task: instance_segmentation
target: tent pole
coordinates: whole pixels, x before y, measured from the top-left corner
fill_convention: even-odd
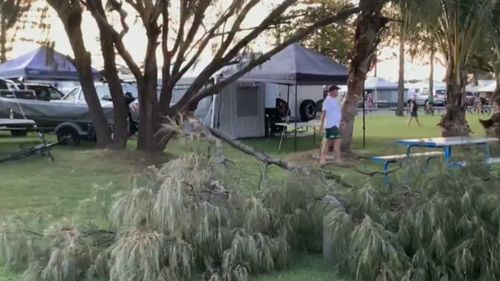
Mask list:
[[[295,84],[295,106],[294,130],[294,147],[295,153],[297,150],[297,117],[298,119],[297,113],[298,115],[297,109],[298,97],[297,88],[297,84]]]
[[[286,118],[286,122],[289,123],[289,113],[288,111],[290,110],[289,105],[290,99],[289,101],[290,89],[290,85],[287,85],[287,105],[288,109],[286,114],[287,114]]]
[[[362,115],[363,123],[362,127],[363,133],[363,149],[367,148],[366,147],[366,122],[365,118],[366,114],[365,99],[365,89],[364,84],[363,82],[362,92],[363,106],[362,104],[363,116]]]
[[[215,128],[215,110],[217,109],[215,109],[217,97],[217,95],[214,95],[213,98],[211,108],[211,117],[210,126],[211,128]]]

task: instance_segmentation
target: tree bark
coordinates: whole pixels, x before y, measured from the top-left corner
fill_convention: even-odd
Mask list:
[[[435,50],[433,49],[431,49],[430,58],[430,66],[429,83],[429,94],[432,95],[434,94],[434,64]]]
[[[345,125],[341,128],[342,144],[342,151],[347,153],[351,152],[351,148],[353,137],[353,133],[355,117],[359,103],[362,98],[362,93],[366,76],[375,58],[377,47],[380,41],[380,35],[388,21],[387,19],[382,16],[381,10],[384,5],[384,1],[376,0],[360,0],[360,6],[367,6],[371,5],[369,9],[365,10],[358,15],[356,22],[354,53],[351,63],[348,81],[348,92],[346,97],[342,106],[342,120]]]
[[[404,116],[404,104],[405,100],[404,95],[404,86],[405,64],[405,52],[406,30],[406,25],[405,10],[403,6],[405,4],[400,4],[403,21],[400,24],[399,45],[399,69],[398,92],[398,98],[396,114],[398,116]]]
[[[442,135],[443,137],[466,136],[471,132],[468,124],[466,120],[466,106],[463,93],[466,79],[465,71],[460,66],[456,66],[453,60],[449,59],[447,65],[446,79],[447,89],[447,111],[438,124],[443,130]]]
[[[124,95],[116,65],[116,57],[114,49],[114,45],[112,37],[106,32],[106,29],[101,22],[97,21],[99,27],[100,35],[101,50],[104,62],[104,75],[107,81],[113,103],[113,118],[114,122],[111,149],[125,149],[129,133],[128,128],[129,130],[128,122],[132,122],[132,120],[128,120],[128,106],[125,100]],[[92,12],[97,12],[105,17],[105,12],[101,1],[95,1],[96,6]]]
[[[496,84],[496,87],[490,99],[495,107],[495,113],[499,112],[500,108],[500,58],[497,58],[497,60],[493,65],[494,72]]]
[[[0,13],[0,63],[2,63],[6,61],[6,55],[7,49],[6,51],[7,38],[6,34],[7,30],[6,25],[6,21],[4,16],[3,13]]]
[[[90,115],[94,124],[94,129],[97,139],[97,147],[102,148],[108,147],[111,142],[111,132],[108,126],[107,120],[104,114],[98,97],[96,92],[91,65],[91,56],[85,47],[81,28],[82,14],[82,9],[79,2],[48,0],[49,5],[56,11],[64,26],[74,53],[75,59],[75,67],[77,68],[79,79],[89,110]]]
[[[154,153],[163,151],[165,144],[162,134],[160,132],[162,121],[165,121],[166,115],[168,108],[160,108],[158,100],[157,87],[158,80],[157,73],[158,70],[156,56],[157,42],[160,32],[160,31],[154,22],[154,26],[148,27],[148,46],[146,52],[144,77],[142,81],[139,85],[140,122],[137,149],[145,152]]]

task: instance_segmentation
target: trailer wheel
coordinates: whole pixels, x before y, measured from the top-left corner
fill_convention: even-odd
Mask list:
[[[80,136],[76,130],[70,127],[64,127],[59,129],[56,133],[58,142],[63,145],[79,145],[81,141],[81,137]]]
[[[301,121],[306,122],[315,118],[317,114],[316,104],[314,101],[310,100],[306,100],[302,102],[300,106],[300,115]]]
[[[12,136],[19,137],[23,137],[27,135],[28,131],[26,130],[11,130],[10,132]]]

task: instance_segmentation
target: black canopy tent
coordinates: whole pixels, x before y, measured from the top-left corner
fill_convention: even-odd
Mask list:
[[[347,84],[348,76],[348,69],[343,65],[336,63],[333,59],[302,47],[298,43],[294,43],[273,56],[267,61],[254,69],[242,77],[239,81],[250,81],[288,85],[287,102],[289,102],[290,86],[295,86],[295,117],[297,114],[297,85],[310,85]],[[297,118],[294,118],[295,125],[294,136],[294,148],[297,149]]]

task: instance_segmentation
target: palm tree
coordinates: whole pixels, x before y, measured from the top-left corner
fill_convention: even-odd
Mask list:
[[[399,7],[401,16],[401,20],[399,34],[399,70],[398,93],[398,100],[396,114],[398,116],[404,116],[404,104],[405,100],[404,95],[404,87],[405,65],[405,44],[407,39],[408,21],[407,4],[405,0],[399,0]]]
[[[446,60],[447,71],[445,80],[447,85],[447,111],[439,124],[443,129],[443,136],[453,136],[468,135],[470,131],[465,115],[466,106],[464,102],[464,97],[463,92],[466,81],[466,76],[465,67],[471,58],[475,48],[488,23],[488,15],[493,1],[483,0],[420,0],[418,1],[408,1],[409,12],[417,23],[422,25],[436,43],[438,52],[442,53]]]

